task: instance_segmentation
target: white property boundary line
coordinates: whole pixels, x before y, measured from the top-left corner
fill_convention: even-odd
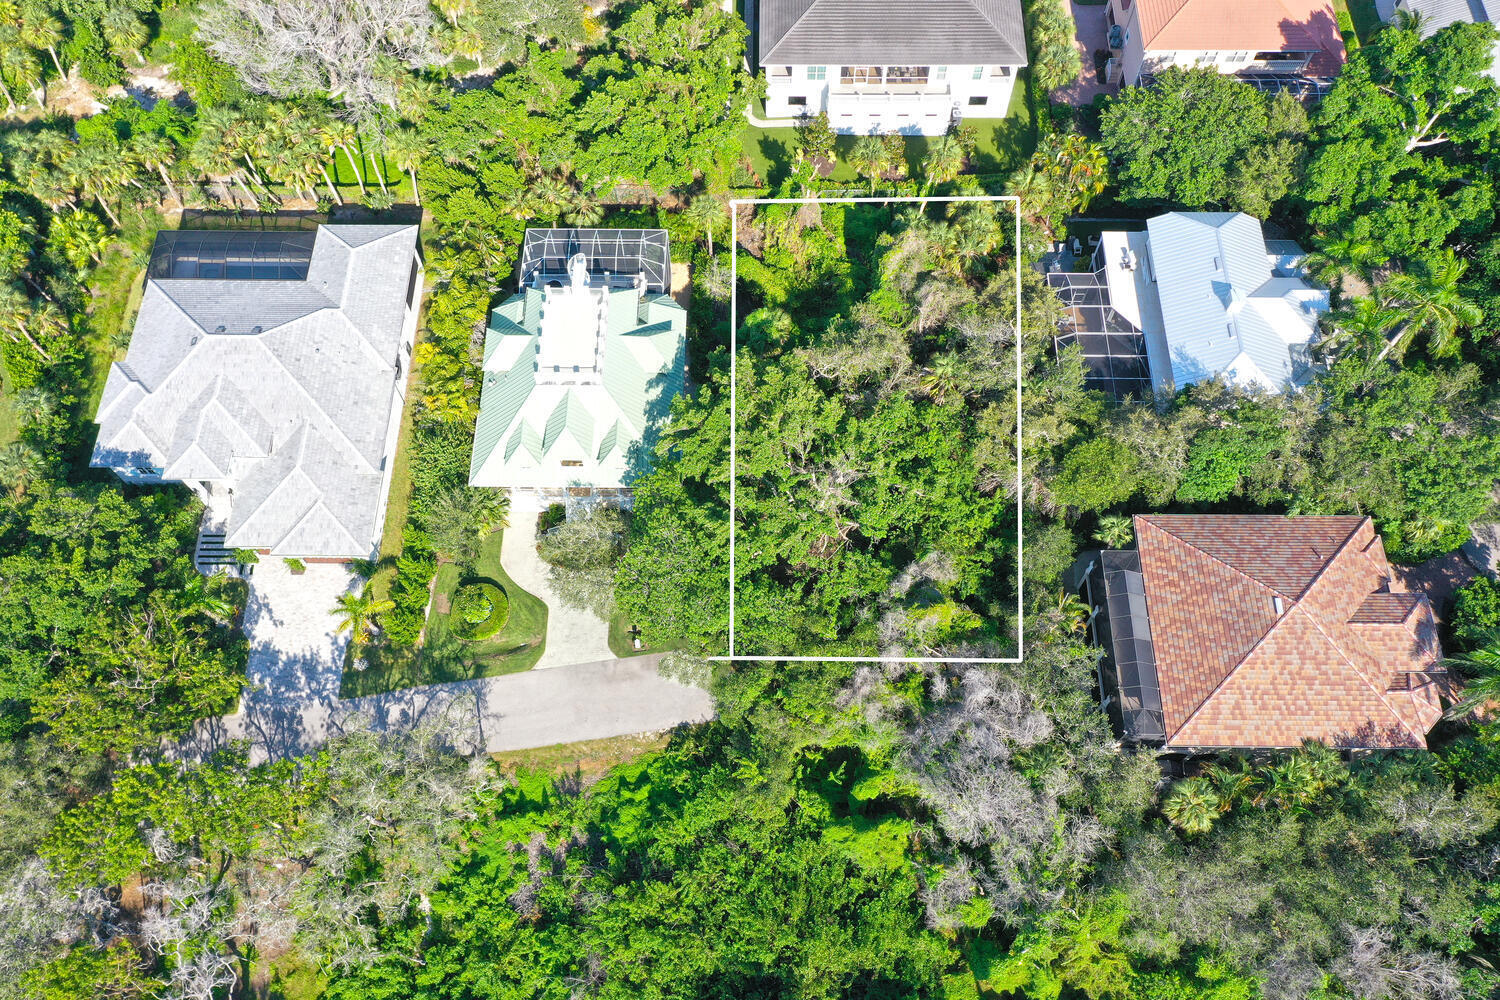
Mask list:
[[[1021,232],[1018,195],[974,195],[943,197],[905,196],[822,198],[771,198],[731,199],[731,360],[729,522],[730,545],[729,564],[729,655],[710,657],[713,661],[742,662],[978,663],[1019,664],[1024,656],[1022,451],[1021,436],[1022,407]],[[1008,658],[940,657],[778,656],[735,655],[735,556],[737,467],[737,251],[738,241],[737,208],[742,205],[869,204],[915,203],[919,205],[999,201],[1012,202],[1015,217],[1014,254],[1016,266],[1014,344],[1015,349],[1016,437],[1017,656]]]

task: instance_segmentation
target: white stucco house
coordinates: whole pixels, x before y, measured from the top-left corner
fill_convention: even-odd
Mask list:
[[[1330,307],[1328,290],[1311,285],[1303,275],[1304,252],[1293,242],[1265,240],[1260,221],[1240,212],[1173,212],[1150,219],[1142,231],[1102,231],[1086,272],[1050,272],[1047,277],[1068,308],[1058,336],[1058,347],[1081,346],[1091,385],[1119,397],[1166,394],[1215,376],[1240,387],[1280,391],[1304,385],[1312,376],[1311,346],[1317,340],[1320,318]]]
[[[200,565],[231,562],[230,549],[252,549],[268,555],[332,561],[370,557],[378,550],[418,316],[423,272],[415,225],[325,225],[314,231],[160,232],[152,251],[144,294],[125,359],[111,365],[97,416],[99,431],[90,464],[112,470],[127,483],[181,482],[207,503],[198,553]]]
[[[552,503],[599,499],[628,504],[631,484],[650,467],[650,454],[675,398],[684,389],[686,311],[670,297],[670,257],[666,230],[588,229],[531,229],[526,232],[520,267],[519,291],[493,310],[485,340],[480,408],[469,476],[472,486],[508,488],[513,510],[540,510]]]
[[[1106,16],[1111,57],[1105,71],[1109,82],[1135,85],[1172,65],[1184,68],[1204,67],[1247,76],[1306,76],[1324,78],[1336,76],[1345,59],[1345,49],[1330,0],[1109,0]]]
[[[760,0],[753,8],[754,51],[767,83],[766,116],[775,120],[827,112],[832,129],[842,134],[898,133],[941,136],[955,120],[1005,118],[1019,70],[1028,64],[1020,0]]]

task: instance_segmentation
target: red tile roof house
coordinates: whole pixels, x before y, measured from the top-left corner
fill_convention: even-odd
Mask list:
[[[1090,631],[1105,651],[1099,675],[1106,707],[1125,740],[1186,753],[1231,748],[1292,748],[1311,738],[1342,749],[1426,747],[1426,735],[1442,715],[1443,674],[1433,612],[1426,595],[1405,591],[1393,574],[1370,518],[1355,516],[1148,515],[1134,517],[1136,549],[1084,553],[1075,566],[1073,580],[1095,610]]]
[[[1143,78],[1173,65],[1184,67],[1207,66],[1222,72],[1249,75],[1335,77],[1346,57],[1331,0],[1110,0],[1106,13],[1112,57],[1106,73],[1109,83],[1139,84]]]

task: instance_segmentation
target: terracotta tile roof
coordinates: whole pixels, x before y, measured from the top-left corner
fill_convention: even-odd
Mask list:
[[[1331,0],[1137,0],[1145,50],[1170,51],[1250,50],[1259,51],[1317,51],[1309,71],[1319,74],[1335,74],[1346,56]]]
[[[1424,595],[1402,592],[1393,578],[1379,538],[1367,517],[1319,517],[1152,515],[1135,518],[1168,747],[1292,747],[1309,737],[1344,746],[1420,746],[1441,714],[1437,681],[1428,674],[1440,657],[1431,607]]]

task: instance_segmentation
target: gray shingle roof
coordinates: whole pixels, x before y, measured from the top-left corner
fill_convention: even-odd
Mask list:
[[[850,64],[945,65],[1027,65],[1026,44],[1019,0],[761,0],[758,16],[758,47],[760,65]]]
[[[1421,34],[1425,38],[1454,23],[1477,23],[1492,22],[1500,18],[1500,0],[1406,0],[1403,7],[1422,18]]]
[[[325,226],[318,229],[307,280],[149,279],[126,357],[111,367],[97,417],[100,428],[91,464],[108,468],[158,467],[164,479],[228,483],[235,490],[226,522],[226,545],[306,556],[368,555],[378,537],[385,444],[391,421],[400,417],[394,385],[401,374],[407,291],[416,244],[416,226]]]

